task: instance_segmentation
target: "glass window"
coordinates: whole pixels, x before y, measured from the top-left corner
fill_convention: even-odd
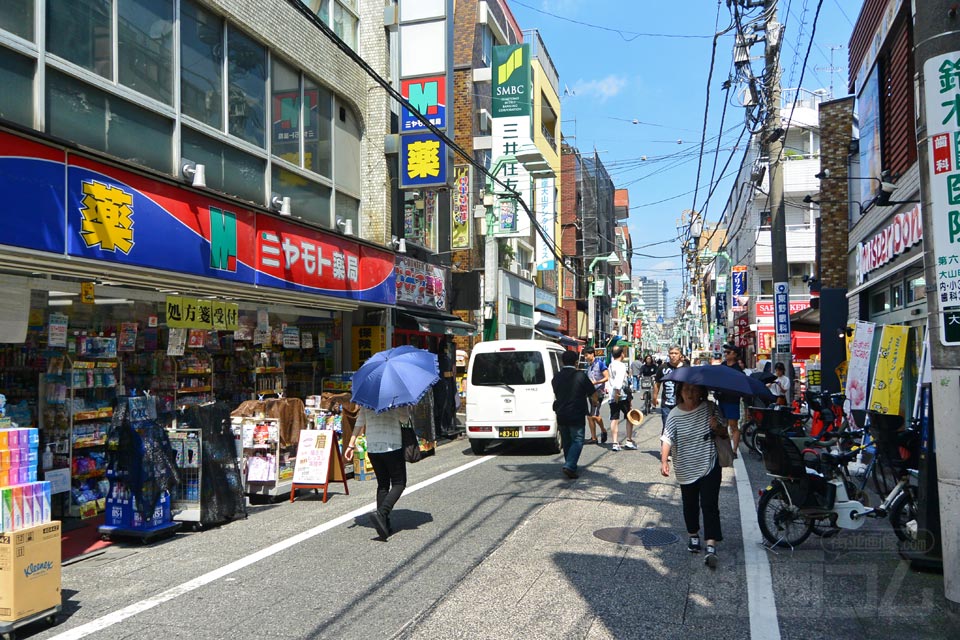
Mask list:
[[[312,11],[316,14],[327,24],[329,24],[329,0],[304,0],[304,1]]]
[[[406,192],[405,197],[410,199],[404,200],[404,238],[430,250],[436,250],[437,196],[437,191],[425,190],[421,193],[413,192]]]
[[[166,104],[172,104],[173,64],[173,0],[118,0],[118,81],[122,84]]]
[[[3,0],[0,4],[0,28],[30,41],[34,40],[34,0]]]
[[[492,64],[492,49],[494,45],[494,37],[492,31],[488,26],[485,25],[481,27],[482,31],[481,35],[482,39],[481,61],[486,65]]]
[[[324,185],[311,181],[300,175],[273,164],[272,171],[272,192],[278,195],[291,197],[291,207],[292,215],[305,221],[328,228],[333,228],[330,211],[331,199],[331,189]]]
[[[228,30],[228,101],[229,133],[258,146],[263,147],[265,142],[266,49],[238,30],[229,25]]]
[[[359,20],[355,15],[345,8],[341,2],[335,2],[333,8],[333,29],[337,36],[341,38],[351,49],[357,49],[357,36]],[[351,1],[346,4],[356,4]]]
[[[909,279],[907,283],[906,296],[907,294],[907,303],[909,304],[922,301],[926,298],[925,279],[922,275],[920,277]]]
[[[33,88],[33,82],[35,67],[34,60],[20,55],[4,47],[0,47],[0,86],[4,87],[0,94],[0,118],[32,128],[34,123]]]
[[[759,224],[761,228],[771,226],[771,211],[759,211]]]
[[[904,290],[902,282],[898,282],[891,287],[891,307],[894,309],[902,308],[904,305]]]
[[[304,99],[308,109],[304,116],[305,129],[304,134],[304,167],[314,172],[328,177],[332,177],[332,95],[326,88],[305,77],[304,82]]]
[[[107,78],[112,79],[112,52],[113,48],[111,31],[112,15],[111,0],[47,0],[46,42],[48,51]]]
[[[263,205],[265,201],[264,192],[265,160],[251,155],[222,142],[206,136],[187,127],[183,127],[181,136],[182,148],[181,157],[197,163],[204,164],[206,169],[206,180],[208,187]]]
[[[172,121],[54,70],[47,69],[47,131],[52,134],[107,153],[127,161],[168,173],[172,172]]]
[[[475,385],[482,386],[539,384],[545,383],[545,368],[540,352],[513,351],[511,352],[481,353],[476,354],[474,360],[471,383]]]
[[[361,138],[360,121],[353,109],[344,100],[336,99],[337,113],[335,136],[336,155],[334,159],[335,165],[335,180],[338,188],[343,188],[354,193],[361,193]]]
[[[300,154],[300,75],[290,67],[274,58],[271,66],[272,142],[272,154],[301,167]]]
[[[222,83],[223,24],[220,18],[185,0],[181,5],[181,112],[217,129],[223,129],[223,116]]]
[[[771,296],[774,294],[773,288],[773,281],[769,279],[760,279],[760,295]]]
[[[873,293],[870,297],[870,313],[873,315],[885,313],[890,310],[889,297],[888,289],[886,289]]]

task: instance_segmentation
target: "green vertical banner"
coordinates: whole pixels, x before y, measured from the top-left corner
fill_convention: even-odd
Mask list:
[[[493,118],[520,116],[530,116],[532,112],[532,87],[529,44],[505,45],[493,47],[492,62],[492,82],[493,86],[492,107]]]

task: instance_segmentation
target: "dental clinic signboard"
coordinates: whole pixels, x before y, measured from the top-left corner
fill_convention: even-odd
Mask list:
[[[936,275],[935,285],[940,317],[940,340],[943,345],[960,345],[960,165],[960,69],[960,50],[928,59],[923,68],[925,92],[925,112],[929,144],[929,160],[931,215],[933,222],[933,262]]]

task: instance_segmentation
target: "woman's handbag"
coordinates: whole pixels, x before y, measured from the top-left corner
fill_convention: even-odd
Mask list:
[[[422,457],[422,453],[420,449],[419,440],[413,427],[401,424],[402,444],[405,461],[409,463],[415,463],[420,461]]]
[[[731,442],[729,438],[714,434],[714,442],[717,452],[717,457],[720,467],[733,467],[733,452],[731,446]]]

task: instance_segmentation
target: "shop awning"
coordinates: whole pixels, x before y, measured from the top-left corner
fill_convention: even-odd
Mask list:
[[[819,333],[814,333],[802,331],[792,331],[792,351],[805,350],[819,350],[820,346],[820,337]]]
[[[419,311],[415,312],[404,310],[398,310],[398,328],[411,328],[426,333],[459,336],[473,336],[477,330],[476,326],[462,320],[456,316],[447,314],[432,314]]]
[[[820,329],[820,309],[812,307],[808,307],[794,313],[790,317],[791,329],[794,331],[818,333]]]
[[[534,331],[537,336],[546,338],[554,340],[559,340],[563,337],[561,333],[557,331],[546,328],[537,327]]]

